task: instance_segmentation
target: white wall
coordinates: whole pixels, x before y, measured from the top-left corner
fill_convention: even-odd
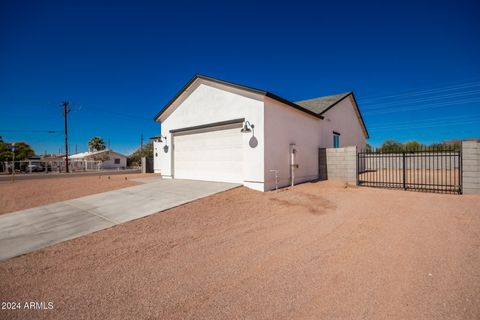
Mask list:
[[[318,148],[333,148],[333,131],[340,133],[340,147],[355,146],[359,148],[365,148],[366,139],[356,113],[352,98],[348,97],[326,112],[323,120],[292,108],[272,99],[265,98],[265,190],[272,190],[275,186],[275,176],[271,169],[279,170],[279,186],[287,186],[291,183],[290,164],[290,144],[294,143],[297,151],[295,157],[299,168],[295,170],[295,183],[313,180],[318,178]]]
[[[340,142],[342,147],[355,145],[362,149],[365,145],[365,137],[353,106],[353,100],[349,97],[327,112],[325,121],[264,96],[201,79],[197,79],[160,117],[162,135],[167,137],[166,141],[154,144],[154,170],[166,178],[173,178],[171,145],[175,135],[170,134],[170,130],[244,118],[255,126],[254,133],[243,133],[244,185],[253,189],[264,191],[273,189],[275,185],[275,175],[269,171],[273,169],[279,170],[280,178],[280,186],[290,185],[290,144],[296,144],[296,163],[300,166],[295,171],[295,179],[297,183],[318,178],[318,147],[333,147],[333,130],[341,133]],[[252,140],[256,140],[256,147],[251,146]],[[168,145],[168,151],[164,152],[164,145]]]
[[[333,131],[340,133],[340,147],[356,146],[360,149],[364,149],[366,144],[366,139],[356,113],[353,100],[351,96],[350,96],[345,99],[323,114],[324,118],[322,122],[321,135],[321,146],[327,148],[333,148]]]
[[[102,162],[101,168],[104,169],[125,169],[127,166],[127,159],[125,156],[116,154],[117,153],[110,152],[109,155],[109,159]],[[114,158],[115,159],[120,159],[120,164],[115,164]]]
[[[155,141],[153,141],[153,150],[154,168],[154,172],[156,173],[160,173],[161,169],[161,161],[160,161],[162,157],[165,152],[164,148],[165,144],[164,142],[162,143]]]
[[[265,190],[272,190],[275,186],[275,175],[270,170],[279,170],[279,186],[286,186],[290,184],[290,144],[294,143],[297,151],[296,156],[296,163],[300,166],[295,171],[295,182],[302,182],[312,180],[318,178],[318,149],[321,145],[321,130],[322,120],[274,100],[266,97],[265,102],[265,135],[266,139],[265,148],[265,179],[266,183]]]
[[[164,113],[160,118],[162,135],[167,137],[167,141],[155,146],[158,150],[158,158],[154,161],[155,172],[159,172],[166,178],[172,177],[172,152],[171,148],[172,138],[170,130],[207,124],[235,119],[244,118],[255,125],[255,137],[258,143],[254,149],[248,145],[252,135],[247,133],[243,135],[243,143],[244,173],[244,185],[257,190],[264,190],[264,157],[263,96],[247,93],[243,91],[201,79],[197,79],[190,89],[178,99],[176,103],[170,107],[169,111]],[[168,153],[162,152],[165,144],[169,145]]]

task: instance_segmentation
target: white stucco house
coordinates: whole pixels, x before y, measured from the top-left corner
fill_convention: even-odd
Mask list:
[[[291,185],[292,179],[297,183],[318,179],[319,173],[319,148],[352,146],[365,147],[368,133],[353,93],[351,92],[296,102],[291,102],[272,93],[244,86],[201,75],[195,75],[155,117],[154,120],[161,123],[161,133],[154,141],[154,171],[160,173],[165,178],[190,179],[238,183],[258,191],[267,191],[275,188],[275,170],[277,170],[279,186]]]
[[[105,149],[100,151],[91,151],[70,155],[69,159],[76,161],[99,161],[100,167],[97,169],[125,169],[127,166],[127,156],[114,151],[110,149]]]

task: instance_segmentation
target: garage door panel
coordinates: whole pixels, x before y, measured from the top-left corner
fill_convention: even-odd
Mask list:
[[[179,135],[174,137],[174,177],[181,179],[192,179],[212,181],[234,182],[239,183],[243,182],[243,138],[239,128],[237,127],[227,129]]]

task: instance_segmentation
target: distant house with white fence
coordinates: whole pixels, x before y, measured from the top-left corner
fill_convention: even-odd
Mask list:
[[[69,156],[69,159],[76,163],[81,164],[82,161],[89,162],[95,161],[98,165],[98,169],[125,169],[127,166],[127,156],[114,151],[110,149],[103,150],[97,151],[92,151],[80,153]]]

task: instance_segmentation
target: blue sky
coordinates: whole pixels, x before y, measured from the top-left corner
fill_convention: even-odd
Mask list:
[[[413,139],[428,143],[453,138],[480,137],[480,19],[476,16],[480,10],[478,1],[452,1],[380,3],[334,1],[322,2],[250,2],[177,1],[170,3],[138,1],[2,1],[0,9],[0,135],[7,141],[25,141],[32,144],[37,153],[58,152],[63,143],[63,134],[47,134],[42,130],[63,130],[63,120],[59,105],[62,100],[70,100],[73,108],[69,118],[71,150],[84,151],[89,137],[98,135],[111,142],[111,148],[128,154],[139,146],[141,132],[147,138],[158,133],[160,126],[151,119],[196,72],[267,90],[293,101],[354,90],[371,135],[370,143],[376,145],[386,139],[405,141]]]

